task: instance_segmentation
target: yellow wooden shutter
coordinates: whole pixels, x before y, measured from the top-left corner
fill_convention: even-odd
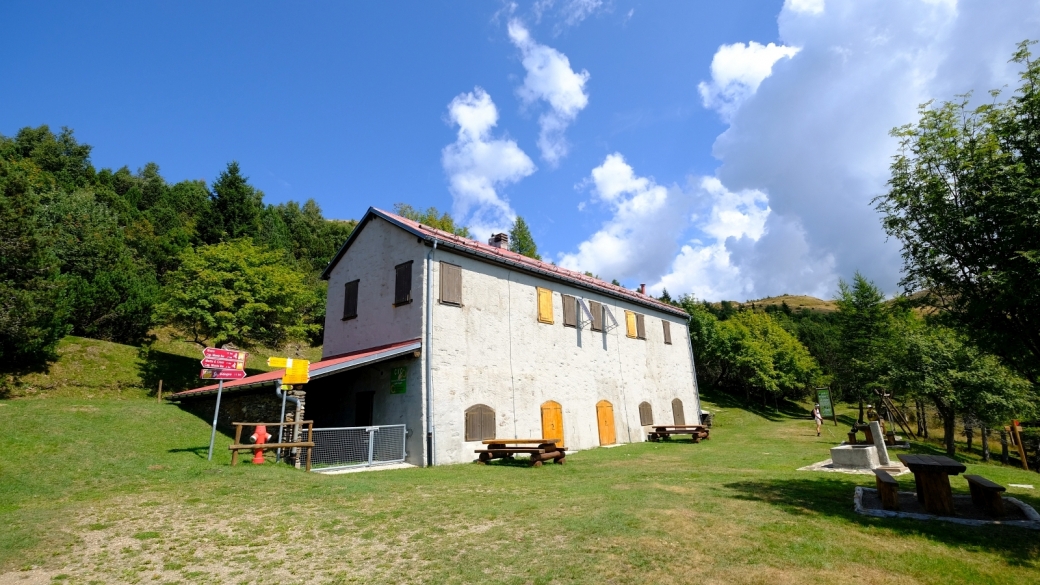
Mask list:
[[[636,320],[636,316],[634,312],[625,310],[625,314],[626,328],[626,333],[627,337],[632,338],[637,338]]]
[[[552,324],[554,323],[553,316],[552,295],[552,291],[548,289],[537,288],[538,316],[538,321],[542,323]]]

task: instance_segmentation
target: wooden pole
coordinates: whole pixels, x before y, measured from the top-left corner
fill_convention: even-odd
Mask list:
[[[160,378],[158,389],[157,397],[157,401],[160,405],[161,404],[162,396],[162,392],[163,382]]]
[[[1017,447],[1020,456],[1022,468],[1028,472],[1029,469],[1024,446],[1023,445],[1020,432],[1021,430],[1017,420],[1013,420],[1010,428],[1014,442]]]

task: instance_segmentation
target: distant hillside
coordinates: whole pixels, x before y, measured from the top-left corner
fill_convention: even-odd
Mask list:
[[[754,304],[755,308],[764,308],[770,306],[782,306],[785,302],[792,311],[798,311],[805,309],[827,313],[837,311],[837,306],[833,300],[823,300],[815,297],[803,295],[789,295],[785,294],[779,296],[771,297],[755,300],[749,300],[742,304],[746,306]]]

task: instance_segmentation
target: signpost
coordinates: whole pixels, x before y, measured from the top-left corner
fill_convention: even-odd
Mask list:
[[[213,449],[224,380],[240,379],[245,378],[244,364],[247,356],[246,352],[216,348],[205,348],[203,352],[202,369],[200,375],[200,379],[218,379],[218,387],[207,460],[212,460]]]
[[[285,374],[281,380],[282,384],[305,384],[309,382],[309,370],[310,362],[307,360],[288,358],[270,357],[267,362],[268,366],[285,368]]]
[[[817,402],[820,406],[821,417],[831,417],[834,422],[834,425],[837,426],[836,416],[831,399],[828,388],[817,388]]]

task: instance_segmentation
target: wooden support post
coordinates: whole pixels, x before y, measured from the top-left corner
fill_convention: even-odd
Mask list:
[[[240,444],[240,442],[243,426],[239,425],[236,425],[235,444]],[[238,454],[238,450],[232,450],[232,458],[231,465],[233,466],[237,465]]]
[[[161,404],[162,398],[162,396],[163,380],[160,379],[158,387],[157,398],[157,403]]]
[[[1028,472],[1029,468],[1026,456],[1025,448],[1023,444],[1020,432],[1021,432],[1021,428],[1019,425],[1017,420],[1013,420],[1010,428],[1014,442],[1017,447],[1021,461],[1022,468]]]

